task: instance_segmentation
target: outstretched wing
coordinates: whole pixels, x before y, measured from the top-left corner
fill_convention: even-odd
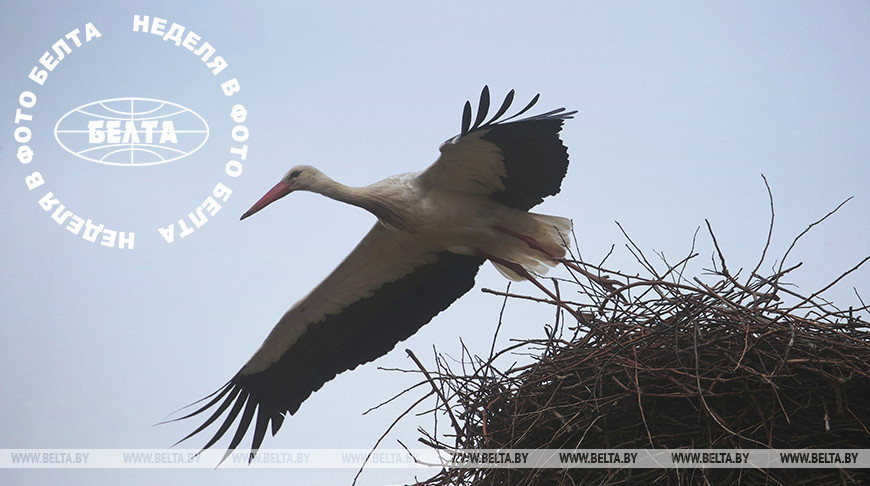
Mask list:
[[[473,122],[470,102],[465,103],[461,133],[440,146],[441,155],[435,163],[417,176],[421,187],[485,195],[508,206],[523,210],[527,210],[542,202],[545,197],[558,193],[568,165],[567,149],[559,138],[559,133],[565,119],[571,118],[576,111],[567,112],[564,108],[525,118],[518,118],[529,110],[540,99],[537,94],[526,107],[510,117],[502,118],[513,102],[514,90],[510,91],[499,109],[489,120],[485,122],[489,109],[489,89],[485,86],[481,94],[477,116]]]
[[[217,431],[202,449],[210,448],[230,429],[237,417],[241,418],[229,446],[227,455],[240,444],[249,428],[254,424],[252,450],[259,448],[270,425],[273,436],[280,427],[286,414],[294,414],[307,397],[338,374],[384,355],[400,341],[406,339],[473,287],[474,279],[483,258],[425,251],[425,242],[416,241],[414,235],[390,229],[377,222],[369,233],[337,268],[307,296],[287,311],[258,350],[234,377],[216,392],[201,401],[208,401],[197,410],[176,420],[186,419],[207,412],[212,412],[202,425],[182,440],[186,440],[226,415]]]

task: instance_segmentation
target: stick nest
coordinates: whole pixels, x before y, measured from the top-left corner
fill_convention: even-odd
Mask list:
[[[438,402],[425,414],[435,417],[435,431],[422,430],[421,443],[440,449],[540,449],[668,448],[727,449],[870,448],[870,325],[859,316],[867,307],[840,309],[819,295],[860,264],[821,290],[805,298],[782,280],[793,269],[774,268],[767,277],[758,274],[761,263],[746,278],[729,272],[717,243],[712,268],[702,279],[685,277],[686,264],[695,254],[660,273],[629,238],[629,247],[648,276],[631,276],[574,261],[570,279],[551,279],[555,300],[484,290],[511,299],[530,299],[557,307],[555,324],[547,327],[546,338],[521,341],[483,358],[465,353],[460,361],[437,354],[437,370],[427,371],[417,362]],[[869,484],[865,469],[577,469],[445,469],[421,485],[558,484]],[[500,369],[505,356],[533,355],[532,363]],[[448,431],[438,431],[438,420],[450,422]]]

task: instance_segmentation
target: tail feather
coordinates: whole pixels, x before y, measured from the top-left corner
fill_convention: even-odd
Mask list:
[[[525,279],[512,270],[498,263],[492,262],[495,268],[506,278],[510,280],[515,282],[519,282],[525,280]]]
[[[561,259],[565,255],[569,244],[572,227],[572,221],[562,217],[530,213],[525,213],[530,217],[525,220],[522,228],[511,228],[521,235],[533,238],[547,253],[532,248],[524,241],[506,235],[505,259],[521,265],[524,269],[533,274],[543,275],[558,263],[551,255]],[[501,265],[495,264],[498,271],[507,278],[514,281],[521,281],[525,279],[512,270]]]
[[[536,214],[532,213],[531,215],[536,222],[540,231],[539,235],[533,237],[549,251],[554,254],[563,257],[571,243],[570,241],[573,225],[571,220],[567,218],[556,216]]]

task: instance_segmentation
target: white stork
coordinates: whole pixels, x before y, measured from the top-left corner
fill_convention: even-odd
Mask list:
[[[353,251],[326,279],[286,312],[257,351],[233,378],[214,393],[196,403],[208,400],[202,407],[176,420],[183,420],[214,409],[205,422],[180,442],[200,432],[230,410],[217,431],[202,449],[212,447],[229,429],[240,413],[241,418],[226,454],[238,447],[250,426],[254,424],[251,460],[270,426],[274,436],[287,414],[293,415],[307,397],[337,375],[386,354],[473,287],[480,264],[489,259],[507,278],[535,280],[531,274],[542,273],[562,259],[571,224],[568,219],[527,212],[548,196],[557,194],[568,167],[568,153],[558,136],[564,121],[577,112],[560,109],[517,120],[538,101],[539,95],[515,115],[502,119],[514,97],[512,89],[494,116],[484,123],[489,107],[489,90],[484,87],[473,124],[470,103],[465,104],[460,134],[442,143],[438,160],[423,172],[397,175],[365,187],[354,188],[337,183],[312,166],[295,166],[241,218],[245,219],[293,191],[310,191],[366,209],[379,219]]]

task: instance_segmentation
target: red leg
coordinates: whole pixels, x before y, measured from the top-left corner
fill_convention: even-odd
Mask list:
[[[482,257],[507,268],[531,282],[546,294],[558,305],[563,308],[580,321],[580,317],[575,311],[565,304],[554,294],[542,284],[530,273],[523,267],[520,264],[503,259],[479,250],[476,250],[477,255]]]
[[[530,236],[524,235],[499,225],[495,225],[494,229],[525,242],[531,249],[537,250],[545,254],[554,260],[565,265],[575,271],[594,281],[605,288],[613,290],[616,282],[603,277],[600,277],[592,273],[587,271],[576,264],[562,257],[557,256],[544,248],[537,240]]]
[[[496,230],[518,239],[526,243],[531,248],[540,251],[557,261],[564,260],[544,248],[542,246],[537,240],[530,236],[524,235],[499,225],[497,225],[492,227]]]

